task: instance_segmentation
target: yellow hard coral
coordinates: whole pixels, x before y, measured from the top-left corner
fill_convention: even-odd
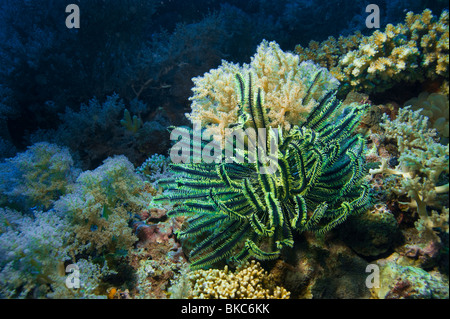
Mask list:
[[[340,36],[338,39],[331,37],[321,43],[311,40],[307,48],[297,45],[295,49],[296,53],[299,55],[300,61],[304,61],[311,60],[323,67],[330,69],[338,64],[340,58],[347,53],[358,48],[358,46],[363,36],[358,30],[356,33],[347,37]]]
[[[448,11],[443,11],[439,19],[432,14],[431,10],[426,9],[421,14],[407,13],[404,24],[393,25],[389,23],[385,28],[384,32],[377,30],[370,36],[363,37],[360,33],[344,38],[340,37],[338,42],[328,40],[321,43],[315,43],[308,48],[296,47],[296,51],[301,61],[310,59],[319,64],[327,67],[342,84],[340,91],[344,94],[351,90],[363,91],[367,93],[384,91],[399,82],[420,82],[437,79],[443,82],[442,91],[448,92],[449,37],[448,21],[449,17]],[[341,43],[348,43],[347,47]]]
[[[273,276],[263,269],[259,263],[252,260],[251,262],[247,262],[238,266],[235,272],[230,272],[227,265],[223,270],[216,269],[202,270],[198,270],[191,272],[187,275],[191,285],[191,293],[190,298],[199,299],[288,299],[291,293],[282,287],[275,285]]]
[[[194,84],[191,108],[191,113],[185,115],[193,123],[200,123],[202,128],[206,128],[206,134],[212,134],[216,139],[222,137],[226,128],[237,122],[239,97],[236,90],[235,77],[236,73],[247,74],[252,74],[254,86],[263,89],[265,104],[269,109],[268,116],[271,127],[280,127],[285,130],[289,130],[294,125],[299,125],[305,121],[307,116],[320,99],[328,92],[337,88],[340,83],[325,68],[321,68],[310,62],[299,63],[299,56],[282,51],[276,42],[269,42],[264,40],[257,48],[257,52],[252,58],[250,63],[242,66],[224,61],[219,67],[193,79]]]

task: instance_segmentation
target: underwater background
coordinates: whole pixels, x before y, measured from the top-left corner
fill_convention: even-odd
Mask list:
[[[0,0],[0,298],[151,298],[448,299],[449,135],[449,10],[447,1],[409,0],[378,1],[234,0],[110,0]],[[171,165],[171,132],[175,126],[189,128],[200,122],[204,131],[221,137],[228,127],[283,128],[278,174],[268,178],[252,165],[202,164]]]

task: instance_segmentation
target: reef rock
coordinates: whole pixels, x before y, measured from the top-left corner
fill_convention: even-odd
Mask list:
[[[271,273],[276,277],[282,277],[283,285],[287,290],[291,292],[291,298],[312,298],[323,299],[332,298],[345,299],[370,298],[370,292],[365,283],[368,275],[366,272],[367,262],[358,256],[332,233],[330,233],[320,240],[311,235],[305,235],[306,240],[301,241],[294,246],[294,251],[286,257],[284,262],[278,262],[273,269]]]
[[[348,245],[359,254],[365,256],[377,256],[387,252],[390,248],[399,234],[398,228],[398,224],[394,216],[388,209],[386,205],[376,205],[375,207],[359,216],[355,216],[349,219],[341,228],[341,236],[346,243]]]

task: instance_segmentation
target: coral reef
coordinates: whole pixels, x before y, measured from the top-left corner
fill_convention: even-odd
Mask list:
[[[187,215],[189,226],[180,233],[181,237],[200,236],[201,240],[190,253],[192,268],[198,268],[207,266],[221,260],[240,261],[253,257],[262,260],[276,259],[283,247],[293,247],[293,232],[310,231],[324,233],[345,221],[349,215],[361,213],[370,205],[369,189],[362,179],[366,169],[363,156],[364,140],[353,132],[364,110],[364,104],[347,109],[337,117],[336,113],[341,104],[331,92],[321,99],[306,117],[305,122],[278,136],[273,143],[273,137],[261,145],[254,136],[248,136],[248,145],[255,145],[256,164],[249,161],[250,147],[246,150],[239,149],[244,159],[239,161],[234,157],[225,159],[219,154],[222,164],[208,163],[175,164],[171,166],[176,176],[159,182],[167,184],[170,192],[157,198],[158,201],[185,202],[169,212],[169,216]],[[267,98],[262,104],[263,87],[253,87],[251,72],[246,83],[240,74],[236,75],[240,97],[237,107],[240,115],[236,126],[243,127],[250,124],[253,129],[268,129],[270,112],[265,111],[279,105],[272,105]],[[270,163],[260,163],[259,154],[263,146],[266,151],[275,150],[277,159],[272,172],[268,174]],[[318,71],[305,94],[310,96],[322,71]],[[283,73],[276,72],[273,77],[285,78]],[[287,88],[297,90],[288,83]]]
[[[421,109],[420,113],[428,118],[430,126],[435,129],[439,134],[440,139],[442,144],[449,144],[449,102],[448,95],[436,93],[421,92],[418,97],[410,99],[404,103],[404,106],[409,106],[410,104],[412,110],[416,111]]]
[[[332,38],[321,44],[311,43],[308,49],[297,46],[296,50],[300,55],[300,61],[310,59],[322,65],[326,65],[330,71],[342,84],[340,91],[346,93],[351,90],[362,91],[366,93],[381,92],[400,82],[404,83],[423,82],[427,80],[436,80],[443,81],[444,90],[448,92],[448,82],[449,46],[448,11],[443,11],[438,20],[430,10],[426,9],[421,14],[407,13],[404,23],[395,25],[388,24],[383,31],[375,31],[371,36],[363,37],[358,33],[348,37],[336,40]],[[358,44],[358,48],[354,47]]]
[[[381,24],[377,31],[364,24],[370,0],[341,1],[291,0],[206,0],[200,7],[198,1],[170,0],[80,1],[82,28],[60,30],[65,5],[62,1],[28,0],[0,0],[0,298],[100,298],[107,299],[182,298],[448,299],[449,249],[448,42],[448,3],[444,0],[396,0],[379,2]],[[181,163],[169,137],[181,131],[186,134],[173,144],[182,146]],[[294,53],[285,50],[298,44]]]
[[[275,284],[273,276],[268,273],[261,267],[259,263],[254,260],[238,266],[234,272],[229,271],[228,266],[225,266],[224,270],[214,269],[190,271],[187,275],[187,280],[189,280],[191,290],[189,298],[212,299],[289,299],[290,293],[285,289]]]
[[[134,214],[138,214],[147,204],[151,199],[151,195],[145,191],[145,184],[139,175],[135,173],[133,164],[127,160],[125,156],[121,155],[106,159],[103,164],[93,171],[84,171],[77,179],[73,192],[62,197],[55,203],[55,209],[70,218],[77,241],[82,245],[88,245],[90,249],[100,252],[115,252],[119,250],[129,250],[137,239],[133,234],[129,223],[132,219]]]
[[[28,150],[4,161],[0,165],[0,204],[10,206],[17,209],[24,210],[28,210],[33,207],[40,209],[47,209],[61,196],[71,191],[75,180],[80,172],[74,165],[73,159],[67,148],[62,148],[56,145],[45,142],[41,142],[28,147]]]
[[[443,146],[436,131],[430,128],[428,118],[421,114],[422,108],[414,111],[409,106],[390,112],[390,116],[383,114],[379,133],[370,135],[374,142],[374,146],[372,154],[374,161],[381,161],[381,166],[370,170],[372,185],[377,188],[379,202],[387,204],[397,220],[401,235],[392,248],[394,252],[389,260],[402,267],[415,267],[420,270],[433,270],[439,269],[445,273],[446,258],[448,242],[448,207],[448,173],[448,144]],[[416,285],[414,281],[408,282],[408,289],[415,289]],[[392,292],[389,297],[403,297]],[[431,298],[433,295],[424,295],[418,298]],[[381,298],[388,297],[384,294]]]
[[[167,219],[165,209],[153,208],[145,209],[153,196],[157,192],[136,173],[132,164],[122,155],[108,159],[94,171],[86,171],[80,174],[68,192],[55,202],[52,209],[46,212],[33,212],[26,215],[8,208],[0,208],[0,279],[1,285],[0,296],[7,298],[104,298],[109,297],[106,287],[113,281],[120,286],[113,296],[140,298],[165,298],[170,279],[185,266],[184,256],[179,243],[175,239],[174,231],[180,230],[183,219]],[[80,288],[69,288],[66,284],[67,274],[64,269],[68,264],[77,266],[80,271]],[[132,279],[126,279],[134,268],[139,284],[130,293],[126,288]],[[149,272],[149,262],[156,271]],[[55,155],[54,159],[60,159],[65,157]],[[137,215],[141,220],[132,222]],[[47,158],[43,156],[41,161],[46,162]],[[149,260],[144,266],[144,260]]]
[[[411,198],[410,207],[416,208],[421,219],[422,218],[429,228],[433,227],[432,222],[427,212],[427,205],[435,205],[436,195],[448,193],[448,179],[445,183],[440,182],[441,173],[449,173],[449,145],[445,146],[435,141],[436,131],[428,128],[428,119],[420,114],[420,111],[413,112],[408,106],[399,110],[396,120],[389,120],[385,114],[383,118],[384,123],[381,124],[387,138],[394,139],[397,145],[399,154],[398,161],[398,165],[393,169],[388,166],[387,159],[382,159],[382,164],[380,168],[371,170],[369,174],[374,175],[379,173],[392,175],[396,182],[391,184],[390,192],[400,195],[406,195]]]

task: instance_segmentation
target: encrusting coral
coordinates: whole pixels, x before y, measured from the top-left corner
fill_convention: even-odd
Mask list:
[[[448,25],[449,15],[448,11],[443,11],[438,20],[430,10],[426,9],[421,14],[407,13],[405,23],[396,25],[388,24],[384,31],[377,30],[370,36],[362,37],[359,33],[346,38],[330,39],[321,44],[311,43],[309,48],[304,48],[297,46],[296,50],[300,56],[300,61],[310,59],[321,65],[326,65],[330,71],[342,84],[340,91],[346,93],[351,90],[362,91],[366,93],[381,92],[400,82],[404,83],[423,82],[427,80],[438,80],[443,82],[442,89],[448,93],[449,36],[449,30]],[[358,42],[358,48],[354,47]]]
[[[275,284],[273,276],[263,269],[258,262],[253,261],[247,262],[238,266],[234,273],[230,271],[226,265],[224,270],[214,269],[190,271],[187,275],[191,288],[189,298],[212,299],[289,299],[290,294],[286,289]]]
[[[321,68],[310,62],[299,63],[299,57],[290,53],[283,52],[275,41],[269,42],[264,40],[257,48],[257,53],[252,58],[250,63],[242,66],[225,61],[216,69],[211,70],[202,76],[192,79],[195,85],[193,89],[194,95],[190,98],[192,111],[187,117],[192,123],[200,122],[202,127],[216,138],[224,135],[224,129],[238,121],[239,94],[235,84],[235,74],[239,73],[246,74],[251,71],[255,87],[261,88],[266,105],[270,105],[268,116],[271,127],[279,127],[288,130],[293,126],[303,123],[311,111],[326,94],[338,87],[339,82],[330,75],[325,69]],[[318,76],[317,80],[314,76]]]

